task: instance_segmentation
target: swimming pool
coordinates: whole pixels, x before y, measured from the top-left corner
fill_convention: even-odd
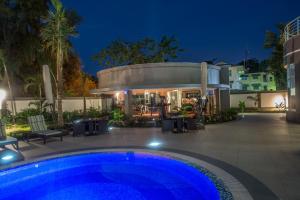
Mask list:
[[[213,200],[222,199],[220,193],[220,185],[218,185],[205,173],[197,168],[182,161],[166,156],[142,152],[114,152],[96,153],[94,152],[48,159],[49,160],[40,161],[0,171],[0,200],[13,199],[32,200],[39,199],[48,200],[52,199],[59,200],[61,199],[66,200],[72,199],[89,200],[99,199],[108,200],[134,200],[159,199],[170,200],[174,199],[199,200]]]

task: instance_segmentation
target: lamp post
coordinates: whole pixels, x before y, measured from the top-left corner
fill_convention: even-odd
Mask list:
[[[0,119],[2,119],[2,106],[3,102],[6,97],[6,91],[4,89],[0,89]]]

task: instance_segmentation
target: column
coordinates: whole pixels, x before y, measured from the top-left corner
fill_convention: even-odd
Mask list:
[[[221,90],[220,93],[220,109],[221,111],[225,111],[229,109],[230,109],[230,90],[228,89],[223,89],[225,90]]]
[[[182,106],[182,90],[180,89],[178,89],[177,94],[177,105],[180,109]]]
[[[215,102],[216,106],[215,104],[216,108],[215,113],[218,113],[222,110],[220,109],[221,107],[220,93],[220,89],[218,88],[214,90],[215,98],[216,101]]]
[[[124,92],[125,108],[125,115],[129,118],[131,118],[133,114],[132,101],[132,90],[129,90]]]

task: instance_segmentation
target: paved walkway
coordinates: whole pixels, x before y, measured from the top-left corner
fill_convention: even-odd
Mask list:
[[[214,125],[210,125],[206,126],[206,130],[195,133],[179,134],[171,134],[173,133],[162,134],[159,128],[133,128],[113,129],[110,134],[86,137],[65,137],[63,143],[53,140],[43,146],[42,141],[33,141],[28,144],[21,142],[21,150],[26,159],[29,159],[43,155],[75,149],[112,147],[113,146],[146,146],[152,141],[159,141],[163,143],[163,148],[174,149],[180,151],[186,151],[202,155],[225,162],[246,172],[255,177],[273,191],[280,199],[289,200],[300,200],[300,125],[294,124],[289,124],[285,122],[283,114],[247,114],[244,119],[237,121]]]

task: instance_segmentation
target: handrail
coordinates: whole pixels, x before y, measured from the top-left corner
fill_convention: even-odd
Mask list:
[[[285,40],[286,41],[298,35],[300,35],[300,16],[299,16],[287,24],[284,30],[284,34]]]

